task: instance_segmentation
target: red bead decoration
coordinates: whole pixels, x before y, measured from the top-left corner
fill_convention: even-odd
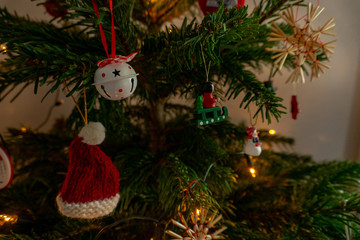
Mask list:
[[[67,12],[67,8],[66,8],[62,5],[60,0],[47,0],[44,6],[49,14],[54,17],[63,17],[65,16]]]
[[[297,96],[295,95],[293,95],[291,99],[291,109],[292,117],[295,121],[297,119],[297,115],[299,112],[298,104],[297,100]]]
[[[209,13],[211,14],[217,11],[219,7],[221,1],[215,0],[198,0],[198,3],[202,12],[206,15]],[[225,8],[229,9],[236,6],[236,7],[240,8],[245,5],[245,0],[224,0],[224,2]]]

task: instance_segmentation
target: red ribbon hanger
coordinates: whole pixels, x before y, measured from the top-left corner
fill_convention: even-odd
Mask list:
[[[115,58],[116,46],[115,31],[114,27],[113,8],[113,1],[111,0],[109,0],[109,4],[111,16],[111,54],[109,57],[108,47],[105,34],[104,33],[101,23],[99,23],[99,27],[102,43],[105,51],[108,58]],[[99,20],[99,12],[96,0],[92,0],[93,7],[97,17]]]
[[[111,16],[111,54],[109,55],[108,47],[105,34],[102,26],[99,22],[99,27],[102,43],[107,56],[107,59],[98,62],[97,65],[101,68],[113,62],[129,62],[136,56],[137,52],[132,53],[127,56],[124,56],[116,55],[116,42],[114,25],[113,10],[113,0],[109,0],[109,5]],[[96,0],[92,0],[92,4],[97,17],[99,20],[99,12]]]

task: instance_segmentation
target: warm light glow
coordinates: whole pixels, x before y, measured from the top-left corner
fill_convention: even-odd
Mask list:
[[[254,179],[256,176],[256,170],[254,168],[250,168],[249,171],[251,174]]]
[[[233,176],[232,178],[235,183],[237,183],[237,181],[236,177]]]
[[[172,29],[169,29],[168,32],[169,34],[172,33]]]
[[[154,238],[150,238],[150,240],[154,240]]]
[[[201,215],[200,214],[200,210],[198,209],[196,209],[197,216]]]
[[[7,49],[5,45],[1,44],[0,43],[0,47],[3,51],[4,52],[8,51],[5,49]]]
[[[0,226],[4,225],[5,223],[9,223],[13,224],[17,222],[18,218],[18,217],[14,215],[15,216],[7,215],[0,215]]]
[[[24,127],[22,127],[21,130],[23,133],[27,132],[27,129]]]
[[[269,132],[270,135],[272,135],[276,134],[276,131],[274,129],[270,129]]]

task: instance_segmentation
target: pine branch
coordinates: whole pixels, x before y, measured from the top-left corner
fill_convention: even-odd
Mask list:
[[[288,0],[281,0],[276,3],[278,4],[276,4],[268,11],[262,16],[259,22],[261,24],[267,19],[272,16],[273,16],[274,13],[281,8],[284,4],[288,2]]]

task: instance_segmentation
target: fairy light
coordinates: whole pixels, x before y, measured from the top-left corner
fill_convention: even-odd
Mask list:
[[[276,131],[274,129],[270,129],[269,132],[270,135],[272,135],[276,134]]]
[[[197,216],[201,215],[200,214],[200,210],[198,209],[196,209]]]
[[[21,127],[21,132],[26,133],[27,132],[27,128],[25,127]]]
[[[17,222],[18,218],[16,215],[2,215],[1,213],[0,218],[0,226],[2,226],[6,223],[8,223],[13,224]]]
[[[1,44],[0,45],[1,50],[5,53],[7,52],[7,49],[5,45]]]
[[[253,168],[249,168],[249,172],[250,172],[253,178],[257,177],[256,176],[256,170]]]
[[[201,213],[201,209],[196,208],[196,218],[199,222],[200,221]]]
[[[253,161],[252,160],[252,156],[245,154],[246,159],[247,161],[247,165],[250,173],[253,178],[257,177],[256,176],[256,171],[254,167]]]

